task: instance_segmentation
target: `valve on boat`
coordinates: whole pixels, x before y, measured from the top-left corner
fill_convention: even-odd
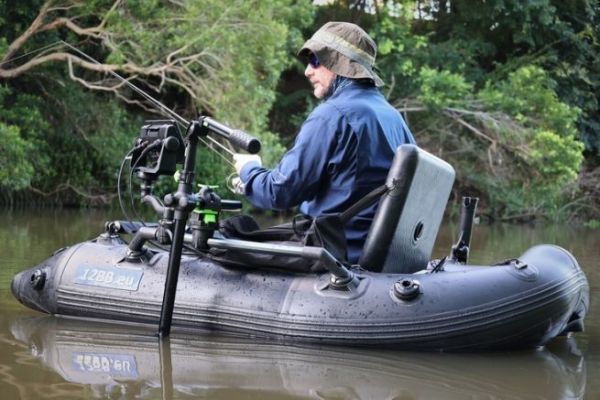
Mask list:
[[[405,278],[400,280],[395,283],[393,288],[394,294],[398,299],[408,301],[415,299],[420,293],[420,283],[416,280]]]
[[[31,275],[30,279],[30,283],[33,289],[34,289],[38,291],[42,290],[46,282],[46,272],[40,269],[36,269]]]
[[[471,233],[476,209],[479,199],[476,197],[463,197],[461,211],[458,241],[452,247],[451,253],[448,260],[452,262],[467,263],[468,259],[471,237]]]

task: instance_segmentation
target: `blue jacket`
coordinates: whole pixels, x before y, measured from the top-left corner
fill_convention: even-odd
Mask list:
[[[274,169],[270,170],[261,167],[256,163],[248,163],[241,169],[240,176],[245,185],[245,195],[254,206],[265,209],[286,209],[299,205],[300,212],[311,217],[342,212],[351,206],[371,191],[384,183],[397,147],[406,143],[415,143],[413,136],[398,111],[392,107],[375,87],[354,81],[334,92],[329,98],[314,109],[302,126],[293,146]],[[348,246],[348,261],[356,262],[359,257],[376,209],[376,204],[356,215],[345,227]]]

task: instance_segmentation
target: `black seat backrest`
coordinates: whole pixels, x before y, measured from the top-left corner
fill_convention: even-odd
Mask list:
[[[407,145],[398,147],[386,181],[387,188],[394,188],[383,195],[379,203],[374,219],[367,237],[359,263],[363,268],[373,271],[395,273],[410,273],[427,268],[428,263],[455,177],[455,171],[448,163],[414,145]]]

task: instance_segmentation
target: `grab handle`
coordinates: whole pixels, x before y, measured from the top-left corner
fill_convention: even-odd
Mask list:
[[[258,139],[241,130],[231,128],[209,117],[201,117],[200,120],[201,124],[210,131],[226,139],[235,146],[244,150],[251,154],[255,154],[259,152],[261,148],[261,144]]]

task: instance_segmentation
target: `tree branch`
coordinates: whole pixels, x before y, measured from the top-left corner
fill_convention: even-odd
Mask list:
[[[104,32],[101,26],[99,26],[88,28],[83,28],[73,22],[70,18],[60,17],[51,22],[44,25],[39,28],[36,33],[51,30],[55,30],[60,28],[65,27],[69,29],[75,33],[80,36],[88,36],[99,39],[104,37],[98,33]]]
[[[1,63],[11,59],[14,54],[27,42],[31,36],[38,32],[40,26],[42,26],[44,19],[48,13],[52,0],[47,0],[42,6],[38,14],[30,26],[26,30],[26,31],[11,43],[7,51],[1,61]]]

